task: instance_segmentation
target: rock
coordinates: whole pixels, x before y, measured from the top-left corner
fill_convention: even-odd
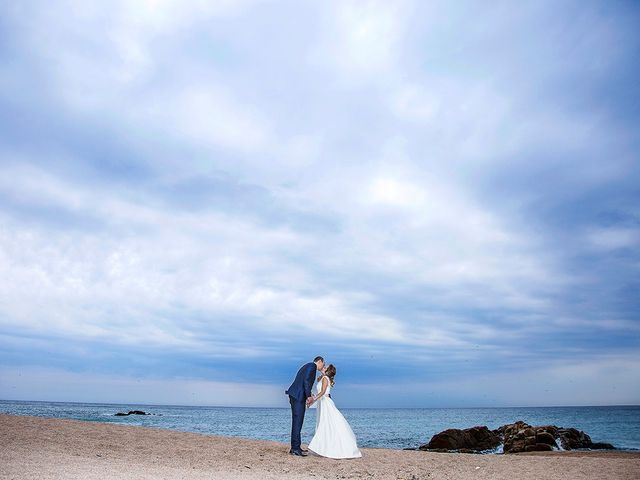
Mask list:
[[[587,434],[574,428],[559,428],[557,431],[562,448],[569,450],[580,448],[589,448],[593,443]]]
[[[533,427],[521,421],[515,423],[503,426],[499,430],[503,433],[504,445],[503,449],[504,453],[514,453],[536,451],[550,451],[557,447],[557,445],[554,434],[557,434],[557,427],[553,426],[547,426]]]
[[[466,429],[449,429],[434,435],[428,444],[420,446],[419,450],[442,452],[478,453],[484,451],[494,449],[503,443],[503,454],[538,451],[551,451],[560,447],[565,450],[580,449],[616,449],[612,444],[600,442],[594,443],[586,433],[573,428],[565,428],[552,425],[532,426],[522,421],[516,421],[515,423],[504,425],[493,431],[485,426],[479,426]]]
[[[556,447],[557,449],[557,445],[554,437],[552,434],[545,431],[541,431],[539,430],[536,435],[536,443],[546,444],[552,447]]]
[[[604,449],[613,450],[617,449],[611,444],[602,442],[593,442],[589,448],[594,449]]]
[[[557,427],[553,425],[547,425],[545,426],[540,426],[536,427],[537,432],[544,432],[548,433],[552,435],[554,439],[557,438],[558,434],[558,427]]]
[[[420,450],[440,451],[440,450],[451,451],[458,451],[464,453],[474,453],[495,448],[502,442],[499,433],[490,430],[485,426],[477,426],[467,429],[449,429],[434,435],[428,444],[419,447]]]
[[[133,410],[135,411],[130,411],[127,413],[119,412],[114,415],[116,416],[120,416],[139,415],[152,415],[143,411],[137,410]]]
[[[499,428],[503,435],[504,442],[503,453],[515,453],[527,451],[527,447],[531,448],[536,444],[535,435],[535,430],[528,424],[522,421],[518,421],[513,424],[505,425]]]
[[[524,451],[526,452],[539,451],[552,451],[553,449],[550,445],[542,443],[538,443],[538,444],[531,445],[527,445]]]
[[[520,421],[513,424],[503,426],[498,429],[502,432],[504,441],[504,453],[516,453],[524,451],[546,451],[561,447],[566,450],[586,448],[601,448],[606,449],[614,446],[603,443],[593,443],[590,437],[585,432],[572,428],[562,428],[551,425],[532,427],[525,423]]]

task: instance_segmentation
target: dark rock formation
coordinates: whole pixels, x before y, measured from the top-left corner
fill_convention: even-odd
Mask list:
[[[137,410],[133,410],[135,411],[130,411],[127,413],[119,412],[115,414],[115,416],[119,416],[138,415],[152,415],[148,413],[146,413],[143,411]]]
[[[558,446],[555,440],[557,433],[557,428],[553,426],[548,426],[534,427],[521,421],[518,421],[513,424],[505,425],[498,430],[502,433],[504,445],[503,449],[504,453],[514,453],[536,451],[551,451]]]
[[[495,448],[501,444],[501,436],[495,431],[491,431],[485,426],[478,426],[463,430],[457,429],[450,429],[434,435],[428,444],[419,447],[420,450],[438,451],[455,451],[463,453],[476,453]]]
[[[576,430],[575,428],[562,428],[558,430],[559,439],[562,445],[565,450],[570,450],[578,448],[589,448],[593,443],[588,435],[585,432]]]
[[[606,443],[594,443],[586,433],[573,428],[563,428],[552,425],[538,426],[532,426],[522,421],[518,421],[512,424],[503,425],[496,430],[490,430],[485,425],[462,430],[458,429],[449,429],[434,435],[428,444],[420,446],[419,450],[443,452],[477,453],[496,448],[502,443],[504,453],[518,453],[522,452],[582,449],[616,449],[613,445]]]
[[[608,443],[602,442],[595,442],[591,444],[589,448],[592,449],[597,449],[614,450],[616,449],[613,445]]]

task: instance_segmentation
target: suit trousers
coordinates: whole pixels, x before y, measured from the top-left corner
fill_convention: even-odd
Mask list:
[[[306,408],[306,403],[304,399],[300,400],[297,400],[289,396],[292,414],[291,443],[291,449],[294,451],[301,449],[301,431],[304,419]]]

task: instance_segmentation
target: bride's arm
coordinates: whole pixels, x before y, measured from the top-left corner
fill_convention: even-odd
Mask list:
[[[328,385],[328,381],[327,377],[322,377],[322,386],[321,390],[317,396],[315,397],[315,401],[316,401],[322,397],[325,393],[327,389]]]

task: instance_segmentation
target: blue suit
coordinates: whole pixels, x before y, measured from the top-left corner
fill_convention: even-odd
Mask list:
[[[292,413],[291,448],[294,451],[301,449],[301,431],[305,415],[306,399],[311,396],[311,390],[314,383],[317,367],[315,363],[310,362],[300,368],[292,384],[285,392],[289,397]]]

